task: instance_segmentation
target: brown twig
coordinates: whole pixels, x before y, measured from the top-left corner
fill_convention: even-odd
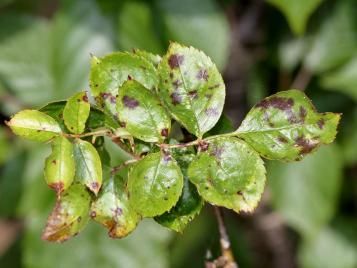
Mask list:
[[[219,268],[217,267],[226,268],[238,268],[238,265],[234,258],[231,248],[231,244],[230,241],[224,222],[222,212],[220,208],[216,206],[214,206],[214,211],[217,219],[220,236],[221,254],[221,256],[212,262],[208,262],[206,263],[206,267]]]
[[[306,67],[302,66],[298,72],[291,86],[292,89],[298,89],[302,91],[304,91],[309,83],[312,77],[312,74]]]
[[[111,170],[111,174],[113,175],[115,174],[125,167],[138,161],[138,159],[130,159],[126,161],[117,166],[113,167]]]

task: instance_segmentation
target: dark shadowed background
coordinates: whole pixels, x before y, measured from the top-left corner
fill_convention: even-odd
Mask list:
[[[237,215],[225,209],[224,213],[235,256],[241,268],[357,268],[357,0],[161,0],[139,1],[95,0],[60,1],[54,0],[0,0],[0,268],[65,268],[70,267],[103,268],[122,267],[129,268],[204,267],[205,258],[219,255],[219,237],[212,209],[208,204],[201,215],[191,223],[183,234],[172,233],[151,220],[144,221],[133,234],[123,240],[113,240],[107,237],[105,230],[92,221],[81,235],[63,244],[50,244],[41,240],[40,235],[47,216],[54,203],[54,194],[47,187],[43,179],[44,158],[50,153],[48,146],[16,139],[3,122],[12,114],[27,107],[37,108],[49,101],[60,100],[88,87],[90,53],[100,56],[115,50],[145,49],[154,53],[163,54],[171,40],[202,49],[212,58],[224,75],[227,91],[226,113],[236,128],[249,109],[259,100],[278,91],[294,88],[304,90],[321,112],[328,111],[344,113],[336,142],[307,157],[301,162],[287,164],[267,161],[268,171],[268,182],[262,201],[254,213]],[[118,152],[108,148],[115,159],[122,158]]]

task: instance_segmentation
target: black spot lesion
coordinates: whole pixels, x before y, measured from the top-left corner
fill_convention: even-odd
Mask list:
[[[192,90],[188,92],[188,96],[192,99],[197,99],[198,97],[198,91],[196,90]]]
[[[299,117],[301,122],[305,122],[305,119],[307,115],[307,113],[306,109],[302,106],[300,106],[299,111]]]
[[[122,99],[122,101],[125,107],[129,108],[130,109],[135,109],[138,105],[139,107],[139,101],[134,98],[133,98],[129,96],[125,95]]]
[[[163,128],[161,131],[161,136],[166,137],[168,137],[169,132],[168,128]]]
[[[168,63],[171,69],[178,68],[181,64],[182,66],[182,64],[184,60],[184,56],[179,54],[173,54],[169,57],[168,62]]]
[[[282,136],[278,136],[278,138],[277,138],[280,143],[288,143],[288,139],[286,137]]]
[[[325,120],[322,118],[320,118],[317,123],[317,124],[319,128],[319,129],[323,129],[323,128],[325,124]]]

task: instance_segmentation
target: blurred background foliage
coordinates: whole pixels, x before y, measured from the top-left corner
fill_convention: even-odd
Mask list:
[[[88,268],[131,267],[204,267],[205,260],[219,255],[219,240],[216,223],[210,206],[181,234],[173,234],[152,221],[144,221],[132,235],[122,240],[109,240],[104,229],[92,222],[80,236],[62,244],[49,244],[40,240],[40,234],[55,197],[43,181],[43,162],[49,151],[49,147],[16,139],[3,123],[11,114],[27,107],[37,108],[50,101],[69,97],[73,92],[88,88],[89,54],[103,55],[114,50],[128,50],[140,48],[159,54],[164,53],[170,39],[202,49],[212,58],[224,75],[227,87],[227,100],[225,111],[236,128],[251,106],[262,98],[278,91],[293,88],[304,89],[320,111],[330,111],[343,113],[336,144],[326,147],[296,163],[268,163],[268,185],[262,200],[255,213],[237,215],[229,211],[224,212],[235,256],[242,268],[266,267],[283,268],[297,267],[308,268],[357,268],[357,15],[357,0],[159,0],[137,1],[96,0],[0,0],[0,267],[52,268],[84,266]],[[125,157],[118,149],[107,146],[113,159],[118,162]],[[230,128],[225,120],[220,127]]]

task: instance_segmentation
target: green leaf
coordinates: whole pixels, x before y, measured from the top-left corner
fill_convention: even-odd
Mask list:
[[[103,188],[99,194],[97,199],[93,202],[90,215],[96,221],[102,224],[108,229],[108,233],[111,238],[121,238],[126,236],[134,230],[140,220],[140,216],[134,211],[129,202],[128,194],[127,194],[125,181],[119,176],[113,176],[103,184]]]
[[[0,166],[8,159],[10,151],[10,145],[9,141],[10,141],[6,134],[5,129],[5,127],[0,126]]]
[[[190,222],[199,214],[204,204],[203,200],[198,193],[196,188],[189,180],[187,176],[187,170],[189,165],[195,157],[194,150],[191,148],[185,147],[187,148],[177,148],[172,150],[172,154],[177,161],[179,165],[184,176],[184,183],[182,193],[176,205],[169,211],[159,216],[155,217],[155,220],[162,225],[175,231],[182,233],[185,228],[188,224]]]
[[[191,133],[199,137],[212,128],[218,121],[222,112],[225,96],[225,86],[222,78],[216,67],[208,57],[202,52],[191,47],[182,46],[176,43],[171,43],[167,53],[163,58],[158,68],[160,77],[159,95],[164,102],[172,116],[186,128]]]
[[[227,16],[224,11],[216,1],[212,0],[182,0],[178,1],[174,0],[158,0],[157,3],[158,8],[161,12],[160,17],[163,22],[163,30],[167,37],[167,40],[174,40],[180,43],[186,44],[200,49],[210,56],[217,65],[220,70],[224,69],[229,59],[230,47],[230,28]]]
[[[157,68],[162,58],[159,55],[153,54],[144,50],[134,49],[133,52],[134,54],[144,58],[150,62]]]
[[[154,66],[144,58],[132,53],[126,53],[119,52],[111,54],[99,59],[93,56],[90,77],[90,85],[92,93],[98,105],[99,105],[115,115],[117,114],[116,109],[116,99],[118,92],[118,90],[127,79],[134,79],[150,90],[155,90],[158,84],[158,77]]]
[[[284,0],[268,0],[268,2],[277,7],[286,17],[293,32],[300,35],[304,33],[309,18],[314,11],[320,4],[324,0],[300,0],[296,1]]]
[[[300,245],[298,257],[300,266],[298,267],[307,268],[335,268],[339,267],[348,268],[353,268],[357,267],[357,260],[356,247],[351,243],[340,233],[337,230],[327,227],[320,232],[319,232],[316,238],[311,240],[306,240]]]
[[[57,122],[61,127],[62,131],[66,131],[67,129],[64,123],[63,116],[63,111],[66,104],[66,101],[54,101],[56,102],[51,102],[45,105],[38,110],[48,115],[57,121]]]
[[[63,191],[68,189],[72,183],[74,178],[75,172],[75,164],[73,152],[73,144],[64,137],[58,136],[60,137],[56,137],[52,143],[52,152],[45,162],[45,167],[44,171],[46,183],[59,194]]]
[[[163,53],[163,47],[160,39],[155,27],[153,15],[155,15],[149,2],[142,2],[132,1],[130,2],[124,2],[123,6],[120,9],[119,17],[118,22],[118,40],[120,47],[124,50],[130,50],[136,48],[145,49],[151,52],[158,53]]]
[[[90,106],[86,92],[79,92],[69,98],[64,108],[63,112],[63,116],[64,122],[67,127],[71,132],[76,134],[80,134],[84,131],[86,122],[88,118],[90,111]]]
[[[14,115],[11,119],[7,124],[12,130],[16,135],[26,138],[30,140],[44,142],[49,140],[57,136],[61,133],[61,129],[58,123],[51,117],[43,113],[36,110],[23,110]]]
[[[138,213],[144,217],[152,217],[160,215],[169,210],[176,204],[180,196],[183,186],[183,176],[179,167],[175,160],[168,154],[164,154],[159,152],[150,154],[145,157],[133,166],[128,175],[128,189],[130,196],[130,201],[133,207]]]
[[[118,118],[130,134],[137,138],[147,142],[161,142],[168,137],[171,126],[171,120],[162,106],[157,96],[151,91],[147,89],[139,83],[133,80],[126,82],[121,86],[117,101],[118,103]]]
[[[90,204],[91,200],[90,195],[87,191],[82,185],[78,184],[73,184],[68,190],[63,193],[61,197],[57,201],[55,207],[48,219],[48,221],[44,231],[42,235],[42,239],[54,242],[63,242],[76,235],[84,228],[87,223],[89,218],[89,214]]]
[[[200,195],[208,202],[214,205],[223,206],[238,212],[242,211],[251,212],[257,205],[264,189],[265,179],[265,171],[264,164],[259,155],[244,142],[236,138],[217,138],[209,142],[207,150],[199,153],[196,158],[190,165],[188,171],[188,176],[191,182],[195,184]]]
[[[162,225],[175,231],[182,233],[188,223],[192,221],[200,212],[202,208],[204,203],[202,199],[199,195],[195,186],[185,176],[183,189],[180,198],[177,203],[170,211],[163,214],[159,216],[155,217],[155,220]]]
[[[331,13],[329,16],[325,16],[325,19],[317,33],[313,38],[311,48],[306,54],[305,60],[304,64],[306,68],[314,73],[321,73],[337,67],[352,58],[356,52],[357,42],[357,38],[356,34],[357,26],[355,19],[356,2],[353,0],[347,0],[345,1],[336,1]]]
[[[92,144],[84,140],[76,139],[74,145],[74,155],[76,166],[75,180],[85,185],[95,194],[97,194],[101,187],[102,183],[102,166],[101,161],[99,155],[97,151]]]
[[[320,84],[326,89],[341,92],[349,96],[357,102],[357,56],[355,56],[347,63],[340,68],[323,76],[320,80]]]
[[[331,145],[322,148],[314,154],[306,157],[304,161],[293,163],[285,163],[273,162],[268,166],[269,184],[271,191],[272,202],[275,208],[283,217],[288,224],[297,230],[304,236],[312,236],[331,220],[335,213],[341,186],[342,172],[342,163],[340,153],[336,145]]]
[[[252,108],[237,131],[237,135],[244,140],[263,156],[269,159],[291,161],[296,160],[300,160],[307,154],[316,150],[319,145],[331,143],[335,138],[337,131],[337,126],[341,115],[332,113],[326,113],[318,114],[310,101],[303,92],[296,90],[289,90],[280,92],[263,100]]]

